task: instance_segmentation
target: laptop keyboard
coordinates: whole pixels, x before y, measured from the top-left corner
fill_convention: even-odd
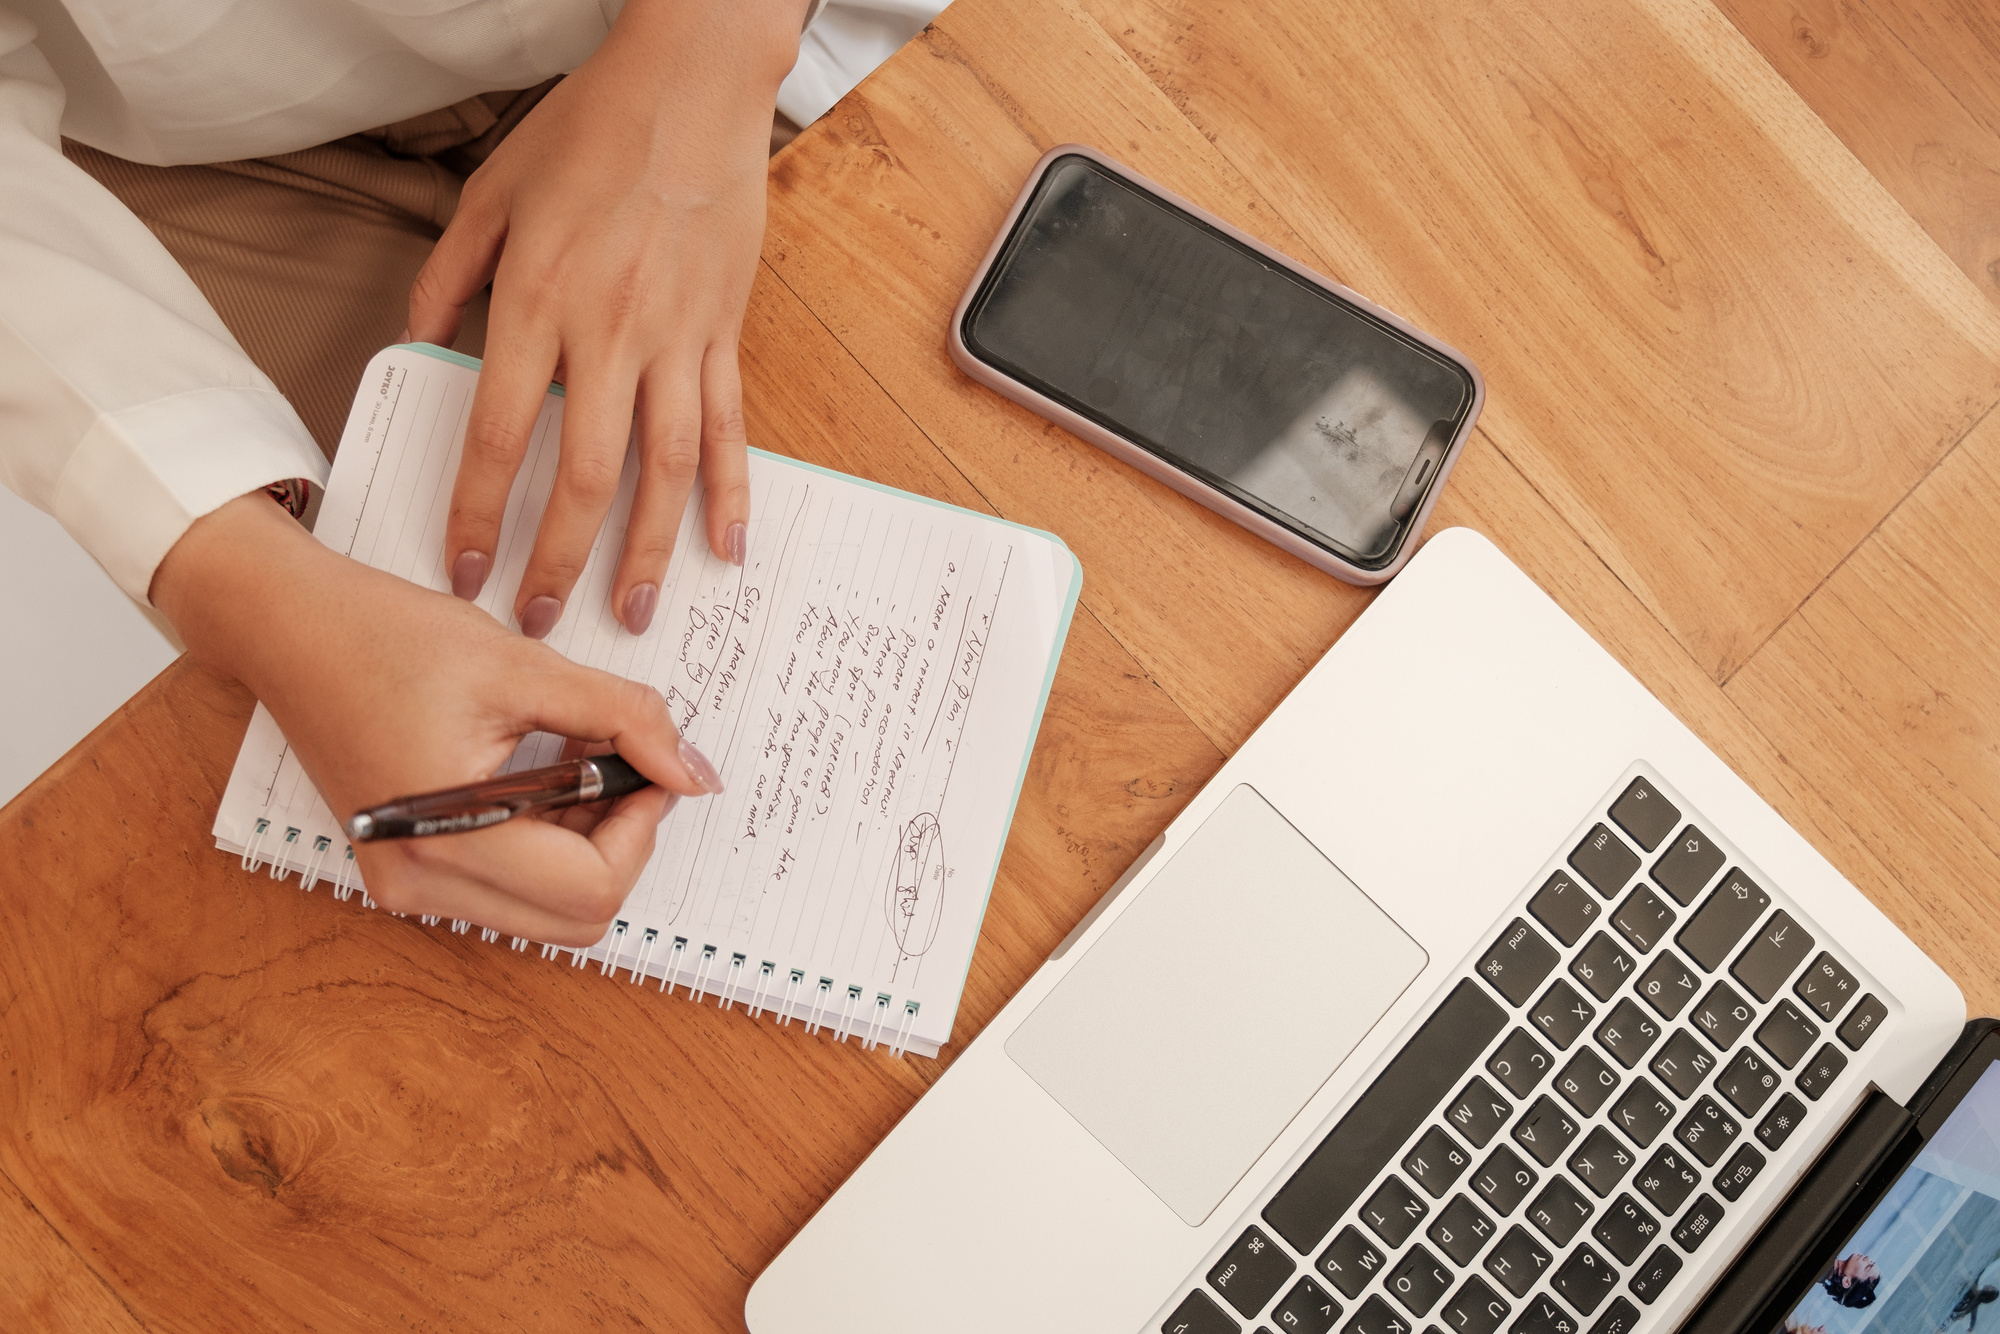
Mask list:
[[[1213,1265],[1198,1275],[1160,1328],[1166,1334],[1539,1334],[1631,1334],[1715,1233],[1889,1014],[1856,967],[1717,842],[1718,829],[1643,767],[1587,816],[1585,831],[1503,921],[1484,953]]]

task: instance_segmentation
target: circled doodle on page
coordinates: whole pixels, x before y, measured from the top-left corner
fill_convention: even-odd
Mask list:
[[[885,890],[884,908],[890,930],[898,951],[897,968],[904,959],[922,956],[936,938],[943,915],[946,885],[949,879],[941,828],[935,814],[921,813],[901,829]]]

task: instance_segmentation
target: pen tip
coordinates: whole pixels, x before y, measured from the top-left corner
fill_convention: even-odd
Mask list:
[[[375,831],[375,821],[367,812],[360,812],[351,817],[346,823],[346,830],[352,840],[358,842],[371,840]]]

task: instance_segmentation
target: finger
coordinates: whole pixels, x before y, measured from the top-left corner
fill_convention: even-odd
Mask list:
[[[612,606],[629,633],[642,635],[649,626],[701,460],[700,381],[697,374],[677,375],[663,368],[650,369],[639,392],[638,411],[641,469],[612,595]]]
[[[522,688],[520,713],[506,722],[510,730],[522,732],[541,730],[593,742],[607,742],[648,779],[674,792],[690,796],[722,791],[722,780],[710,760],[675,731],[664,696],[642,682],[573,663],[549,650],[536,650],[546,657],[536,666],[517,672]]]
[[[702,367],[702,471],[710,550],[737,565],[743,565],[747,550],[747,526],[750,504],[747,458],[747,438],[741,404],[741,387],[736,338],[733,334],[728,341],[710,346]]]
[[[496,303],[484,362],[468,417],[465,441],[453,490],[444,546],[454,594],[469,601],[476,598],[495,562],[496,549],[507,500],[544,401],[557,352],[556,341],[521,303]]]
[[[525,634],[543,639],[558,621],[615,499],[630,439],[636,376],[630,371],[600,355],[579,366],[572,355],[555,480],[515,602],[515,614]]]
[[[506,237],[507,214],[497,201],[476,185],[467,185],[451,221],[413,283],[409,299],[407,340],[449,346],[459,333],[468,303],[492,281]]]

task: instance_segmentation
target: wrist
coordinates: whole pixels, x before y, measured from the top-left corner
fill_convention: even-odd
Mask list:
[[[806,18],[816,7],[814,0],[627,0],[606,43],[607,48],[644,47],[650,67],[664,71],[677,69],[711,84],[722,69],[739,77],[732,81],[747,97],[767,106],[774,101],[778,87],[795,64]]]
[[[149,594],[154,607],[169,620],[193,657],[240,680],[263,697],[265,653],[272,648],[273,618],[285,616],[312,585],[316,566],[340,558],[323,547],[264,491],[238,497],[195,521],[170,550],[154,574]]]

